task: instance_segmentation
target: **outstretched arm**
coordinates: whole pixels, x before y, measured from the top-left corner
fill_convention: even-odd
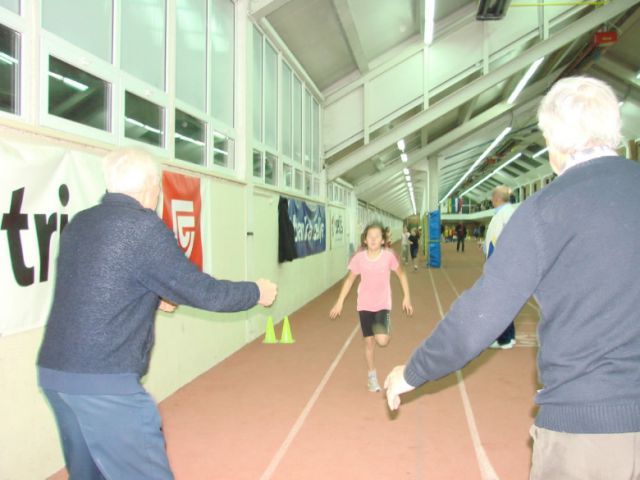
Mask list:
[[[413,307],[411,301],[409,287],[405,271],[399,265],[395,272],[400,282],[403,292],[403,298],[402,307],[404,312],[408,315],[413,315]]]
[[[331,310],[329,314],[330,318],[334,319],[341,315],[344,300],[348,295],[357,275],[353,272],[349,271],[344,281],[338,298],[335,304]]]

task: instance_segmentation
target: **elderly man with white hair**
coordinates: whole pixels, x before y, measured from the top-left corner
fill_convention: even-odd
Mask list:
[[[610,87],[597,79],[575,76],[558,81],[543,99],[538,112],[539,124],[548,146],[551,167],[559,176],[552,183],[519,205],[500,237],[500,243],[479,280],[457,300],[430,336],[418,347],[406,366],[395,367],[386,380],[388,407],[398,409],[401,394],[458,369],[482,352],[512,320],[530,296],[534,295],[540,307],[538,365],[541,387],[535,399],[540,408],[531,431],[534,442],[530,479],[640,479],[640,317],[637,303],[640,298],[640,223],[633,209],[640,205],[640,165],[620,157],[615,152],[621,138],[621,124],[616,97]]]
[[[275,284],[267,280],[252,282],[234,282],[216,279],[202,272],[185,257],[172,233],[155,213],[160,189],[160,173],[158,164],[152,156],[141,150],[123,149],[107,155],[104,164],[107,192],[98,205],[78,213],[66,227],[61,237],[54,298],[38,359],[39,382],[53,410],[59,430],[67,469],[72,480],[114,479],[172,479],[157,405],[140,384],[140,378],[146,373],[154,340],[154,321],[157,308],[170,311],[177,305],[187,305],[211,311],[230,312],[246,310],[258,304],[268,307],[274,301],[277,291]]]

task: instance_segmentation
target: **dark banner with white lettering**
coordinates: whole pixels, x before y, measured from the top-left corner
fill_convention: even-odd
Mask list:
[[[325,251],[326,247],[326,214],[324,205],[314,204],[299,200],[288,198],[288,212],[294,228],[296,250],[299,258]]]

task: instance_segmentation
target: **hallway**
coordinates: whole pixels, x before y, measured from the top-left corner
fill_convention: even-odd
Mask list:
[[[451,375],[407,395],[398,414],[389,414],[383,393],[369,393],[366,388],[366,373],[361,336],[355,308],[355,286],[347,300],[342,317],[332,322],[327,315],[338,294],[339,283],[289,317],[296,343],[287,345],[265,345],[257,339],[160,403],[171,463],[177,479],[191,480],[292,479],[493,479],[527,479],[530,462],[530,445],[528,430],[533,420],[536,383],[535,356],[537,311],[532,302],[525,305],[516,322],[518,344],[511,350],[487,350],[464,368],[459,376]],[[480,249],[469,240],[466,254],[456,254],[454,244],[443,244],[443,268],[408,273],[415,314],[409,318],[400,312],[401,292],[399,282],[393,277],[392,341],[386,349],[376,349],[376,362],[381,383],[392,367],[406,361],[414,348],[433,328],[459,294],[480,275],[483,260]],[[61,472],[52,479],[67,478]],[[275,328],[279,338],[281,324]]]

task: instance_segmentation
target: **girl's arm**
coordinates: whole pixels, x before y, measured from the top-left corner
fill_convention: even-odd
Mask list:
[[[413,308],[411,302],[408,282],[405,271],[399,265],[395,272],[400,282],[404,295],[402,305],[403,311],[408,315],[413,315]]]
[[[340,315],[342,311],[344,301],[347,296],[348,295],[357,275],[351,271],[349,271],[344,281],[338,298],[335,304],[331,310],[329,314],[330,318],[334,319]]]

